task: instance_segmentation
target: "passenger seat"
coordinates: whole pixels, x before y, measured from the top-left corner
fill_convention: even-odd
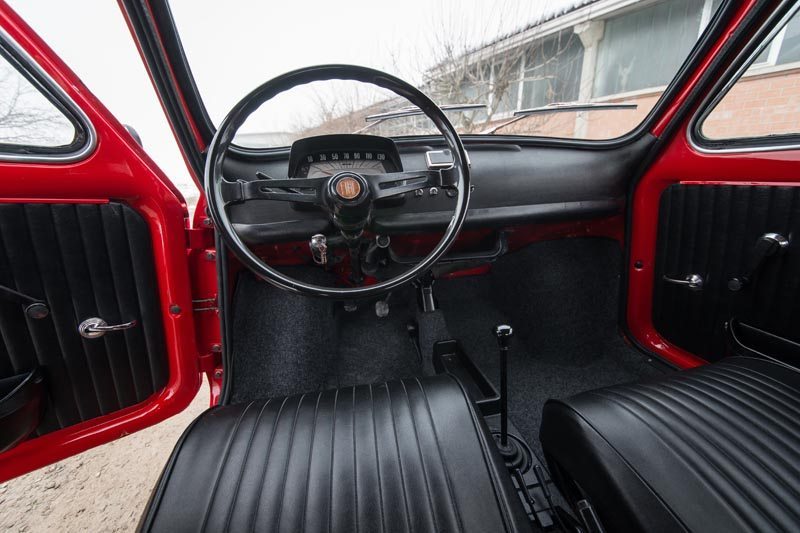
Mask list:
[[[655,380],[589,391],[563,401],[549,400],[544,407],[540,438],[552,475],[566,497],[574,503],[584,498],[591,504],[607,531],[695,531],[699,532],[774,531],[800,531],[800,373],[786,366],[761,359],[738,357]]]

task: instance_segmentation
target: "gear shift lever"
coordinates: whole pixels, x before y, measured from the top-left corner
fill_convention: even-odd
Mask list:
[[[494,333],[497,340],[500,352],[500,411],[501,423],[499,447],[502,455],[505,456],[514,454],[514,446],[509,444],[508,435],[508,409],[507,386],[507,359],[508,351],[513,333],[513,328],[509,325],[497,325],[494,329]]]

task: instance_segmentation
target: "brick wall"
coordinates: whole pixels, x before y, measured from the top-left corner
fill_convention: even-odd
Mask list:
[[[728,138],[758,136],[772,134],[797,133],[800,129],[800,68],[745,78],[737,83],[709,116],[702,127],[703,134],[710,138]]]

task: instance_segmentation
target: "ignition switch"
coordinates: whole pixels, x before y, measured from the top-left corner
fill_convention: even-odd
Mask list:
[[[311,237],[309,246],[314,262],[319,265],[326,265],[328,260],[327,255],[327,240],[324,234],[316,234]]]

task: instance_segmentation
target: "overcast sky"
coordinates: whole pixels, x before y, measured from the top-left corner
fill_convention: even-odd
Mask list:
[[[417,82],[421,69],[431,65],[429,47],[445,34],[474,44],[519,27],[572,3],[577,0],[508,0],[491,2],[478,0],[406,0],[390,3],[361,0],[343,2],[290,0],[278,2],[252,1],[174,0],[172,7],[191,67],[212,119],[216,122],[245,94],[273,76],[298,67],[326,63],[354,63],[382,69]],[[194,187],[117,3],[110,0],[82,0],[78,3],[53,0],[9,0],[10,4],[78,75],[120,121],[137,129],[150,156],[183,191],[188,192]],[[288,128],[304,108],[296,98],[266,110],[271,128]]]

